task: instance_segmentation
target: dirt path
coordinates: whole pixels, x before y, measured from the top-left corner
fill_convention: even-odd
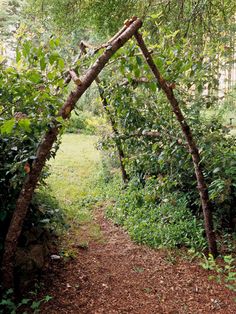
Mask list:
[[[196,264],[173,258],[159,251],[155,251],[145,247],[134,244],[123,230],[104,218],[103,212],[101,210],[96,213],[96,221],[101,227],[102,238],[90,242],[88,248],[77,247],[77,257],[69,262],[53,261],[50,271],[45,277],[46,293],[54,297],[44,308],[40,313],[79,313],[94,314],[131,313],[136,314],[167,313],[172,314],[183,313],[220,313],[225,314],[236,313],[236,303],[232,300],[235,296],[223,286],[208,280],[209,273],[201,268]],[[75,248],[80,239],[72,235]],[[86,235],[86,227],[82,232]]]

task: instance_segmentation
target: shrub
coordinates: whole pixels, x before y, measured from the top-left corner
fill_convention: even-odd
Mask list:
[[[150,179],[144,188],[137,179],[132,181],[127,189],[120,196],[114,208],[109,208],[108,212],[108,216],[113,218],[119,224],[124,226],[135,241],[157,248],[163,247],[170,248],[182,246],[198,248],[204,248],[205,242],[203,235],[203,227],[201,222],[196,219],[187,207],[188,202],[183,194],[176,194],[159,195],[156,189],[157,181]]]
[[[61,93],[64,89],[64,82],[62,74],[64,70],[65,63],[63,59],[60,55],[59,41],[56,39],[51,39],[47,44],[40,43],[34,38],[26,38],[22,35],[20,43],[16,51],[16,60],[8,60],[4,57],[0,55],[0,95],[1,99],[0,108],[0,132],[1,136],[0,141],[0,259],[4,240],[20,190],[33,161],[35,158],[36,151],[42,137],[50,124],[57,114],[58,109],[61,105],[63,101]],[[42,174],[39,184],[43,183],[45,178],[48,174],[48,168],[46,167]],[[55,155],[58,145],[56,144],[49,158]],[[30,222],[37,224],[37,220]]]
[[[66,132],[71,133],[82,133],[90,135],[94,135],[99,133],[102,129],[104,126],[105,122],[103,118],[95,115],[93,113],[87,112],[81,112],[78,114],[72,113],[72,116],[68,122],[68,124],[66,128]]]

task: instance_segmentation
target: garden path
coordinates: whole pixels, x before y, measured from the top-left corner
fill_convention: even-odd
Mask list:
[[[73,225],[69,230],[64,239],[64,258],[50,261],[43,275],[44,289],[41,294],[54,297],[40,309],[40,313],[45,314],[63,313],[86,314],[123,314],[127,313],[136,314],[188,314],[206,313],[230,314],[236,313],[235,295],[222,284],[217,284],[215,280],[208,280],[209,272],[199,266],[199,261],[191,261],[181,256],[179,249],[172,253],[161,250],[155,250],[133,243],[125,231],[104,216],[106,204],[96,205],[92,216],[83,203],[78,210],[79,200],[84,197],[88,199],[95,196],[91,188],[91,177],[98,168],[100,158],[94,147],[96,138],[82,135],[66,135],[63,139],[62,145],[53,164],[53,173],[49,181],[54,194],[71,217]]]

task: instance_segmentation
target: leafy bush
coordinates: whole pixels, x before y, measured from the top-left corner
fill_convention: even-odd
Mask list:
[[[193,164],[186,140],[166,98],[159,90],[151,75],[147,66],[140,57],[135,45],[131,42],[122,50],[126,57],[122,58],[122,51],[116,61],[120,71],[107,82],[104,80],[105,91],[109,106],[109,113],[112,117],[117,130],[116,136],[106,138],[102,147],[109,150],[114,150],[116,138],[120,140],[125,157],[124,160],[125,168],[130,178],[138,177],[144,186],[149,176],[158,179],[157,189],[160,194],[178,193],[186,195],[187,207],[197,216],[202,212]],[[189,47],[187,41],[179,42],[178,32],[171,32],[159,25],[157,30],[164,35],[157,38],[157,44],[148,44],[155,50],[158,46],[158,54],[152,56],[163,77],[170,82],[174,82],[174,92],[193,134],[195,140],[200,153],[201,163],[214,207],[214,216],[218,230],[227,229],[232,231],[235,227],[236,210],[235,206],[236,194],[235,167],[236,139],[226,130],[224,118],[219,114],[209,115],[209,109],[214,112],[218,112],[221,104],[215,93],[205,93],[208,80],[216,80],[208,70],[209,65],[205,59],[200,62],[199,57]],[[205,52],[215,60],[210,49]],[[151,36],[147,35],[146,42],[151,41]],[[155,136],[145,136],[149,133],[155,133]],[[146,82],[143,78],[147,78]]]
[[[52,194],[50,190],[48,190],[48,185],[39,189],[35,194],[33,198],[31,207],[26,218],[25,225],[26,227],[27,223],[29,228],[32,222],[38,226],[50,229],[52,231],[57,234],[61,230],[62,230],[66,227],[65,220],[65,214],[64,210],[60,205],[58,201]]]
[[[195,215],[201,213],[201,207],[193,165],[186,143],[179,126],[173,118],[172,112],[160,94],[158,97],[160,102],[157,107],[154,101],[156,96],[150,95],[150,91],[140,87],[140,89],[120,90],[116,91],[117,95],[112,94],[112,100],[115,96],[116,108],[117,111],[119,107],[119,116],[115,116],[122,137],[122,145],[125,156],[125,167],[130,177],[138,177],[141,182],[145,185],[146,179],[152,176],[159,179],[157,188],[160,193],[174,193],[178,192],[186,194],[188,206]],[[205,117],[204,110],[194,112],[194,108],[188,112],[190,125],[194,131],[194,135],[201,154],[201,162],[209,189],[211,199],[214,205],[214,210],[217,226],[233,230],[234,226],[235,213],[236,187],[235,159],[236,149],[236,139],[225,131],[224,125],[219,116]],[[114,139],[107,138],[101,147],[110,150],[114,150]],[[158,137],[151,137],[145,136],[145,130],[158,132]],[[146,104],[139,111],[136,105],[141,103]],[[130,103],[130,98],[135,99],[135,103]],[[129,107],[122,105],[129,102]],[[196,106],[200,106],[197,102]]]
[[[150,179],[144,188],[137,180],[133,180],[128,187],[119,198],[114,208],[108,209],[108,216],[112,217],[117,223],[122,225],[126,228],[133,239],[138,242],[157,248],[164,247],[170,248],[182,246],[198,248],[202,248],[206,245],[203,235],[203,227],[201,222],[196,219],[187,207],[187,202],[186,197],[180,194],[168,194],[161,198],[156,189],[157,185],[156,180]]]
[[[63,102],[61,93],[64,89],[64,80],[62,74],[66,63],[60,54],[59,40],[55,39],[51,39],[46,43],[40,42],[30,34],[28,39],[22,34],[19,42],[19,46],[16,51],[16,60],[7,60],[4,56],[0,56],[0,95],[1,99],[0,108],[0,132],[1,136],[0,141],[0,257],[3,247],[3,243],[14,208],[20,191],[27,174],[30,170],[31,165],[35,158],[36,151],[42,137],[57,114],[58,110]],[[43,184],[45,178],[48,174],[49,167],[45,167],[39,183]],[[59,144],[56,144],[49,157],[54,156]],[[30,222],[37,224],[37,220]]]
[[[97,134],[104,128],[105,120],[101,117],[97,116],[90,112],[81,112],[78,114],[72,113],[72,116],[68,122],[68,124],[66,128],[66,132],[71,133],[81,133],[89,135],[93,135]]]

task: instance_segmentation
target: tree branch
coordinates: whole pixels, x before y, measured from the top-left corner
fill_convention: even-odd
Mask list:
[[[53,122],[53,126],[48,129],[37,150],[36,157],[32,165],[31,170],[27,176],[23,185],[17,201],[15,211],[14,211],[6,237],[2,264],[3,284],[5,288],[14,287],[14,263],[16,250],[19,236],[20,236],[24,220],[34,191],[36,187],[43,168],[48,157],[49,157],[51,149],[57,138],[61,127],[60,122],[59,124],[56,119]],[[81,81],[81,84],[77,86],[75,91],[71,92],[63,106],[59,112],[59,115],[64,119],[68,119],[77,102],[79,99],[97,77],[113,54],[127,42],[142,25],[141,19],[130,20],[130,25],[118,36],[113,40],[103,53],[88,70]]]
[[[146,61],[154,75],[158,84],[165,94],[180,125],[187,142],[190,154],[191,154],[195,172],[197,182],[197,186],[199,193],[204,217],[205,229],[210,253],[215,257],[218,254],[217,249],[216,239],[214,230],[212,212],[212,205],[209,198],[207,186],[205,180],[201,166],[201,161],[199,151],[193,137],[192,132],[181,110],[178,102],[173,92],[172,86],[168,84],[165,80],[161,75],[154,62],[151,55],[148,50],[141,34],[136,31],[135,37],[140,48],[143,54]]]

